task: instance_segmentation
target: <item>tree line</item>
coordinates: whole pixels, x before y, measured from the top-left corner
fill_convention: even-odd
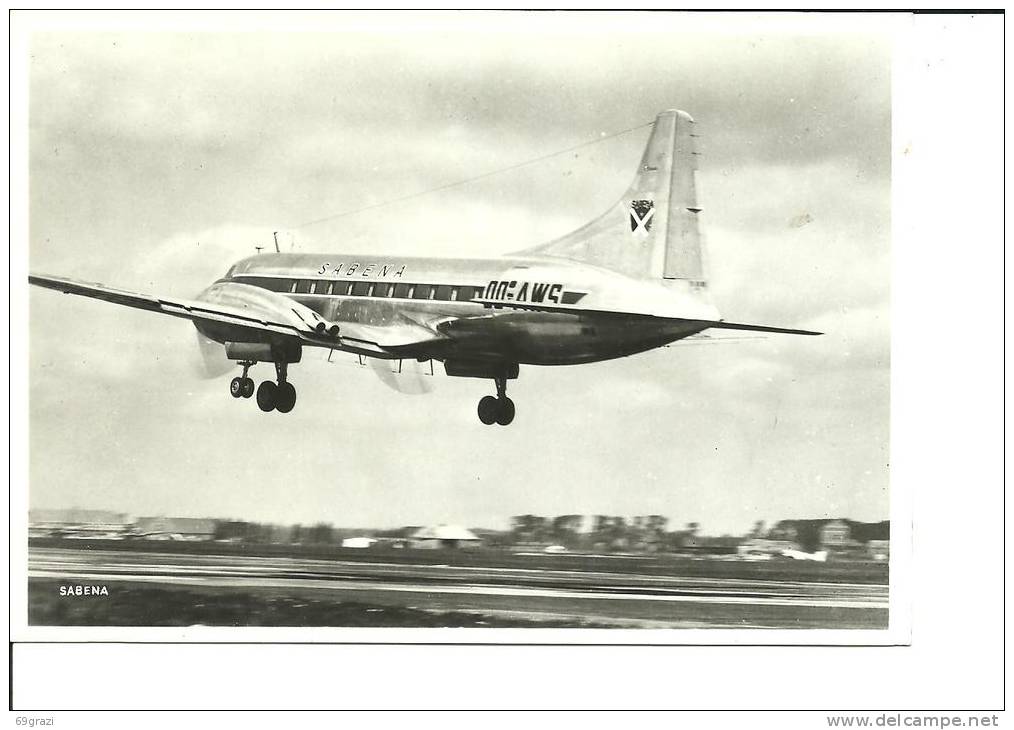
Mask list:
[[[282,525],[234,520],[216,521],[213,540],[240,542],[255,544],[277,544],[281,543],[296,544],[326,545],[340,543],[343,536],[329,523]]]
[[[681,530],[669,531],[669,518],[658,514],[629,517],[608,515],[585,516],[572,514],[553,517],[527,514],[512,517],[507,539],[514,544],[557,544],[572,549],[636,549],[652,551],[677,547],[689,537],[695,537],[699,529],[698,522],[689,523]]]

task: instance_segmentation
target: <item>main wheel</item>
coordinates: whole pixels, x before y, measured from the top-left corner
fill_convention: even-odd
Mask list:
[[[241,392],[241,396],[244,398],[250,398],[254,394],[255,390],[255,384],[252,378],[247,377],[242,379],[243,380]]]
[[[293,385],[287,381],[278,385],[275,397],[275,409],[282,413],[289,413],[293,408],[296,401],[296,391]]]
[[[232,378],[230,385],[230,393],[234,398],[238,398],[242,396],[243,390],[243,378],[239,377]]]
[[[513,402],[510,398],[505,397],[497,403],[498,407],[496,418],[496,422],[500,425],[504,426],[508,425],[514,420],[515,412],[515,406]]]
[[[492,396],[485,396],[479,401],[478,408],[478,415],[480,420],[483,424],[490,425],[496,422],[499,406],[498,400]]]
[[[263,381],[257,390],[256,398],[258,406],[263,412],[269,412],[275,408],[276,404],[277,385],[272,381]]]

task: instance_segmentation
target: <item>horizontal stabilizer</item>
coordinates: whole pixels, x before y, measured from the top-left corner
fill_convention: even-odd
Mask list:
[[[697,320],[700,324],[704,325],[708,328],[738,330],[775,333],[814,336],[824,334],[821,332],[811,331],[807,330],[783,328],[759,325],[733,323],[721,321],[715,321]]]

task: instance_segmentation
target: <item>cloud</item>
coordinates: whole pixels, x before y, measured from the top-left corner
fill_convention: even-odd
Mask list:
[[[44,291],[30,295],[32,500],[136,511],[360,524],[501,521],[520,512],[662,513],[718,531],[750,526],[755,519],[848,510],[856,517],[884,515],[889,351],[890,123],[889,48],[874,36],[726,31],[686,33],[669,16],[633,14],[534,27],[373,29],[331,34],[48,34],[33,38],[30,89],[30,268],[143,291],[191,297],[278,230],[301,251],[492,256],[549,240],[600,214],[621,195],[637,166],[647,129],[439,193],[297,229],[299,224],[476,176],[648,122],[663,108],[684,107],[696,117],[703,153],[700,181],[714,298],[729,320],[823,329],[823,338],[770,337],[724,345],[678,346],[611,362],[571,368],[526,368],[510,387],[519,415],[511,429],[482,427],[473,410],[490,383],[436,377],[432,394],[409,399],[387,389],[366,369],[307,361],[293,371],[300,403],[286,418],[229,398],[224,379],[201,381],[189,369],[195,345],[189,323]]]

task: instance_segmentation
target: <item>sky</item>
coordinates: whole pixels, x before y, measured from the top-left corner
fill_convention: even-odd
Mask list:
[[[647,123],[662,109],[678,107],[694,115],[700,135],[699,199],[712,293],[725,319],[821,331],[819,339],[772,335],[720,345],[678,345],[614,361],[571,367],[525,367],[508,388],[519,412],[510,428],[481,426],[474,405],[492,386],[480,380],[434,377],[428,394],[402,395],[356,364],[307,361],[290,370],[300,398],[292,414],[263,414],[250,402],[228,397],[228,377],[199,378],[194,330],[188,322],[34,288],[29,294],[30,506],[114,509],[140,516],[162,514],[375,527],[445,523],[504,529],[516,514],[666,515],[674,527],[695,520],[706,534],[741,533],[760,520],[831,517],[881,521],[889,515],[891,128],[890,44],[883,36],[841,30],[833,15],[811,19],[805,29],[738,23],[705,32],[682,16],[655,14],[571,16],[479,13],[407,23],[397,14],[332,24],[325,32],[70,32],[33,35],[29,71],[29,269],[150,293],[191,297],[278,231],[284,248],[307,252],[495,256],[551,240],[603,212],[622,194],[633,175],[649,132],[645,127],[547,160],[396,204],[306,224],[514,165]]]

